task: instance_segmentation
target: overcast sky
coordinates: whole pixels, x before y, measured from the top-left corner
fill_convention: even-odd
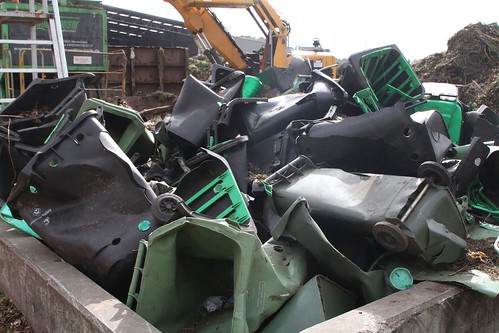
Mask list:
[[[347,58],[350,54],[370,48],[396,43],[408,60],[417,60],[434,53],[445,51],[447,46],[447,40],[468,24],[480,22],[497,24],[499,16],[499,0],[416,0],[412,1],[396,0],[348,0],[344,1],[324,0],[268,0],[276,10],[291,26],[289,46],[312,46],[313,38],[319,38],[323,47],[328,48],[339,58]],[[248,35],[261,38],[261,33],[247,12],[241,9],[219,9],[215,12],[224,25],[233,36]],[[162,0],[103,0],[104,4],[182,21],[182,19],[172,6]]]

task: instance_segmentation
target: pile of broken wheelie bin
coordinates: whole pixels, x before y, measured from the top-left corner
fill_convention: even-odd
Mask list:
[[[470,244],[481,241],[483,256],[499,256],[499,116],[485,105],[472,111],[460,102],[454,85],[420,82],[397,46],[391,45],[354,54],[340,70],[341,77],[333,80],[323,69],[299,76],[288,90],[273,97],[262,97],[259,79],[221,66],[213,66],[210,80],[203,82],[189,75],[171,113],[148,129],[138,111],[87,96],[85,85],[93,76],[88,74],[53,80],[36,80],[0,114],[0,193],[2,221],[36,238],[161,331],[296,332],[423,281],[445,281],[459,283],[493,298],[499,293],[499,277],[469,265]]]

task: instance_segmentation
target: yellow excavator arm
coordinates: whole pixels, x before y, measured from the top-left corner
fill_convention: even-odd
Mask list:
[[[174,0],[163,0],[169,3],[180,13],[183,18],[186,28],[190,31],[195,34],[200,47],[205,50],[210,50],[213,48],[228,62],[229,66],[237,70],[243,70],[247,68],[249,64],[247,58],[242,50],[237,45],[229,33],[215,16],[215,14],[205,7],[193,7],[188,4],[193,1]],[[212,53],[211,56],[216,59],[216,55]],[[218,63],[220,60],[216,60]]]
[[[273,7],[269,4],[267,0],[260,0],[255,2],[253,7],[249,7],[250,15],[252,10],[254,10],[267,28],[268,28],[267,35],[268,40],[266,46],[265,54],[272,59],[271,66],[279,68],[287,68],[289,64],[289,59],[287,55],[289,28],[288,23],[282,20]],[[255,20],[257,19],[252,15]]]
[[[267,38],[267,42],[264,48],[263,57],[263,63],[268,67],[287,68],[289,61],[287,54],[287,45],[289,30],[288,24],[282,20],[272,6],[265,0],[164,0],[172,5],[182,16],[187,29],[195,34],[201,47],[206,50],[215,49],[229,64],[233,69],[244,70],[250,65],[250,61],[237,45],[229,33],[209,8],[213,7],[222,8],[246,8]],[[211,55],[216,58],[214,54]]]

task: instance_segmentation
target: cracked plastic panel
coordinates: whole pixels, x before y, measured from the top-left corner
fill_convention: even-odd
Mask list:
[[[21,216],[38,235],[59,255],[112,293],[120,292],[129,283],[133,267],[135,253],[138,241],[159,226],[150,213],[151,202],[156,196],[128,158],[115,143],[96,118],[97,113],[90,111],[79,117],[67,132],[37,154],[23,170],[18,178],[18,185],[12,189],[10,200]],[[125,295],[116,295],[121,298]]]
[[[376,112],[354,117],[347,118],[339,122],[325,120],[321,121],[306,121],[291,123],[287,130],[287,137],[281,155],[281,162],[283,166],[299,155],[304,155],[310,158],[314,163],[351,172],[364,172],[408,176],[417,176],[417,170],[420,164],[426,161],[435,161],[440,162],[446,155],[453,144],[447,136],[447,130],[440,114],[432,112],[420,116],[419,122],[413,120],[406,113],[401,103],[396,106],[382,109]]]
[[[136,272],[140,277],[140,284],[131,287],[128,306],[133,306],[136,299],[136,312],[160,330],[173,332],[195,330],[199,332],[253,332],[261,325],[263,321],[277,311],[298,289],[306,281],[307,261],[305,250],[298,244],[287,245],[287,243],[270,241],[262,245],[259,239],[254,235],[240,230],[238,226],[229,221],[208,219],[183,218],[159,228],[151,234],[146,246],[147,250],[143,264],[138,262]],[[226,299],[233,299],[233,304],[228,304],[220,311],[203,316],[200,307],[207,298],[213,296],[221,296]]]
[[[369,174],[358,174],[348,173],[338,169],[322,168],[311,168],[303,156],[275,173],[265,180],[267,187],[271,186],[272,197],[278,212],[282,215],[299,197],[304,197],[309,203],[313,217],[322,226],[332,227],[339,232],[360,237],[372,234],[378,243],[386,249],[393,252],[404,252],[421,257],[428,262],[434,264],[451,263],[463,257],[466,244],[466,230],[459,210],[452,195],[447,187],[435,186],[429,181],[411,177]]]

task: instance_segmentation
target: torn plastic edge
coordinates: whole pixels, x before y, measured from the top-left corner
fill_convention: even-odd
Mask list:
[[[303,171],[306,170],[316,168],[313,162],[307,157],[303,155],[300,155],[292,161],[275,172],[264,180],[262,182],[264,188],[268,196],[272,196],[273,190],[273,185],[281,181],[285,181],[290,182],[289,178],[293,176],[296,173],[303,174]]]
[[[202,151],[208,155],[216,159],[221,162],[225,166],[227,170],[221,175],[216,178],[217,180],[227,174],[233,181],[237,188],[237,184],[237,183],[233,174],[230,166],[226,159],[221,156],[213,151],[209,150],[205,148],[201,148]],[[231,210],[235,208],[239,207],[240,203],[246,203],[246,202],[238,187],[237,189],[240,197],[240,202],[232,205],[217,217],[218,219],[225,218],[225,214],[229,209]],[[247,225],[251,222],[252,218],[250,212],[245,204],[243,208],[248,218],[246,221],[233,221],[238,224],[243,225]],[[185,204],[188,205],[196,198],[192,197],[185,201]],[[203,213],[198,209],[205,209],[205,205],[194,211],[197,213]]]
[[[6,202],[0,209],[0,219],[7,224],[27,234],[40,240],[41,240],[41,237],[34,231],[30,228],[26,221],[14,218],[10,209]]]
[[[479,270],[473,270],[475,269],[463,272],[443,271],[427,272],[429,271],[412,271],[414,280],[422,281],[426,280],[440,282],[453,282],[461,284],[473,290],[481,293],[491,298],[496,298],[499,293],[499,281],[490,279],[492,278],[486,273]]]
[[[309,251],[312,255],[328,274],[338,278],[362,295],[366,303],[376,300],[395,292],[387,283],[387,279],[386,272],[382,270],[373,270],[365,272],[332,245],[323,233],[310,214],[310,209],[305,197],[299,197],[295,201],[282,216],[279,221],[270,232],[272,236],[275,240],[279,240],[281,237],[293,239]]]

